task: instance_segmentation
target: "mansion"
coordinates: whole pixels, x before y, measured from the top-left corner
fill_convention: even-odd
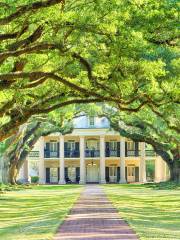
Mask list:
[[[127,183],[138,182],[142,183],[156,181],[154,182],[166,181],[169,177],[169,171],[167,166],[160,156],[157,156],[151,147],[142,142],[134,142],[119,135],[119,133],[111,129],[108,120],[104,117],[100,118],[96,117],[81,116],[73,120],[74,129],[71,134],[61,135],[60,133],[56,133],[40,138],[34,146],[33,150],[29,154],[19,174],[19,180],[24,182],[28,181],[32,181],[34,177],[38,178],[40,184],[56,184],[77,183],[81,184],[90,183]]]

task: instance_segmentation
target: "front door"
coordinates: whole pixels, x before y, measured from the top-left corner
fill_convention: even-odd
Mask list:
[[[88,166],[87,164],[87,169],[86,174],[87,172],[86,181],[86,182],[93,183],[99,182],[99,170],[97,165],[95,164],[89,164]]]
[[[50,168],[50,183],[57,183],[58,181],[58,169],[56,168]]]
[[[109,169],[109,181],[110,183],[114,183],[117,182],[117,167],[115,166],[110,166]]]
[[[135,167],[133,166],[128,166],[127,169],[127,181],[130,182],[135,182]]]
[[[68,167],[68,177],[71,181],[72,182],[76,182],[76,168],[74,167]]]

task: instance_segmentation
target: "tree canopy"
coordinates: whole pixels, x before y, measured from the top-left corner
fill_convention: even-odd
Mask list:
[[[178,1],[163,0],[159,2],[154,0],[130,1],[80,1],[46,0],[42,1],[22,0],[10,2],[0,2],[0,11],[1,15],[0,22],[1,27],[0,34],[0,121],[1,128],[0,141],[14,134],[18,126],[24,123],[33,115],[39,113],[46,113],[50,111],[73,103],[108,102],[122,111],[131,112],[137,112],[145,108],[159,116],[171,128],[179,132],[177,113],[179,98],[178,46],[179,42],[178,21]]]

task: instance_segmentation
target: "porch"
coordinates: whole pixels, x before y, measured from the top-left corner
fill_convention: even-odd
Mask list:
[[[97,158],[96,160],[92,159],[90,160],[86,160],[85,167],[85,179],[84,183],[101,183],[100,168],[100,162]],[[70,161],[72,160],[65,160],[64,175],[65,183],[79,183],[80,181],[80,161],[78,160]],[[115,160],[105,160],[105,183],[119,183],[121,178],[120,174],[122,172],[121,171],[118,160],[114,159]],[[59,183],[60,179],[60,168],[57,161],[51,162],[53,161],[45,161],[45,183]],[[125,168],[125,174],[126,182],[130,183],[133,182],[139,182],[139,161],[135,160],[133,165],[133,161],[130,165],[128,162]]]

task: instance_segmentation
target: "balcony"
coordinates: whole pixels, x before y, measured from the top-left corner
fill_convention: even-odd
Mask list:
[[[79,150],[65,150],[64,153],[65,158],[79,158],[80,157],[80,153]]]
[[[86,149],[85,152],[85,157],[89,157],[90,159],[90,157],[95,158],[100,156],[100,150],[90,150]]]
[[[44,157],[47,158],[59,158],[59,152],[57,151],[53,151],[45,150],[44,153]]]
[[[137,150],[127,150],[126,153],[126,157],[136,157],[140,156],[141,151]]]
[[[105,154],[106,157],[120,157],[120,151],[114,150],[110,150],[106,149]]]
[[[149,157],[155,157],[156,155],[155,151],[153,150],[146,150],[146,156]]]

